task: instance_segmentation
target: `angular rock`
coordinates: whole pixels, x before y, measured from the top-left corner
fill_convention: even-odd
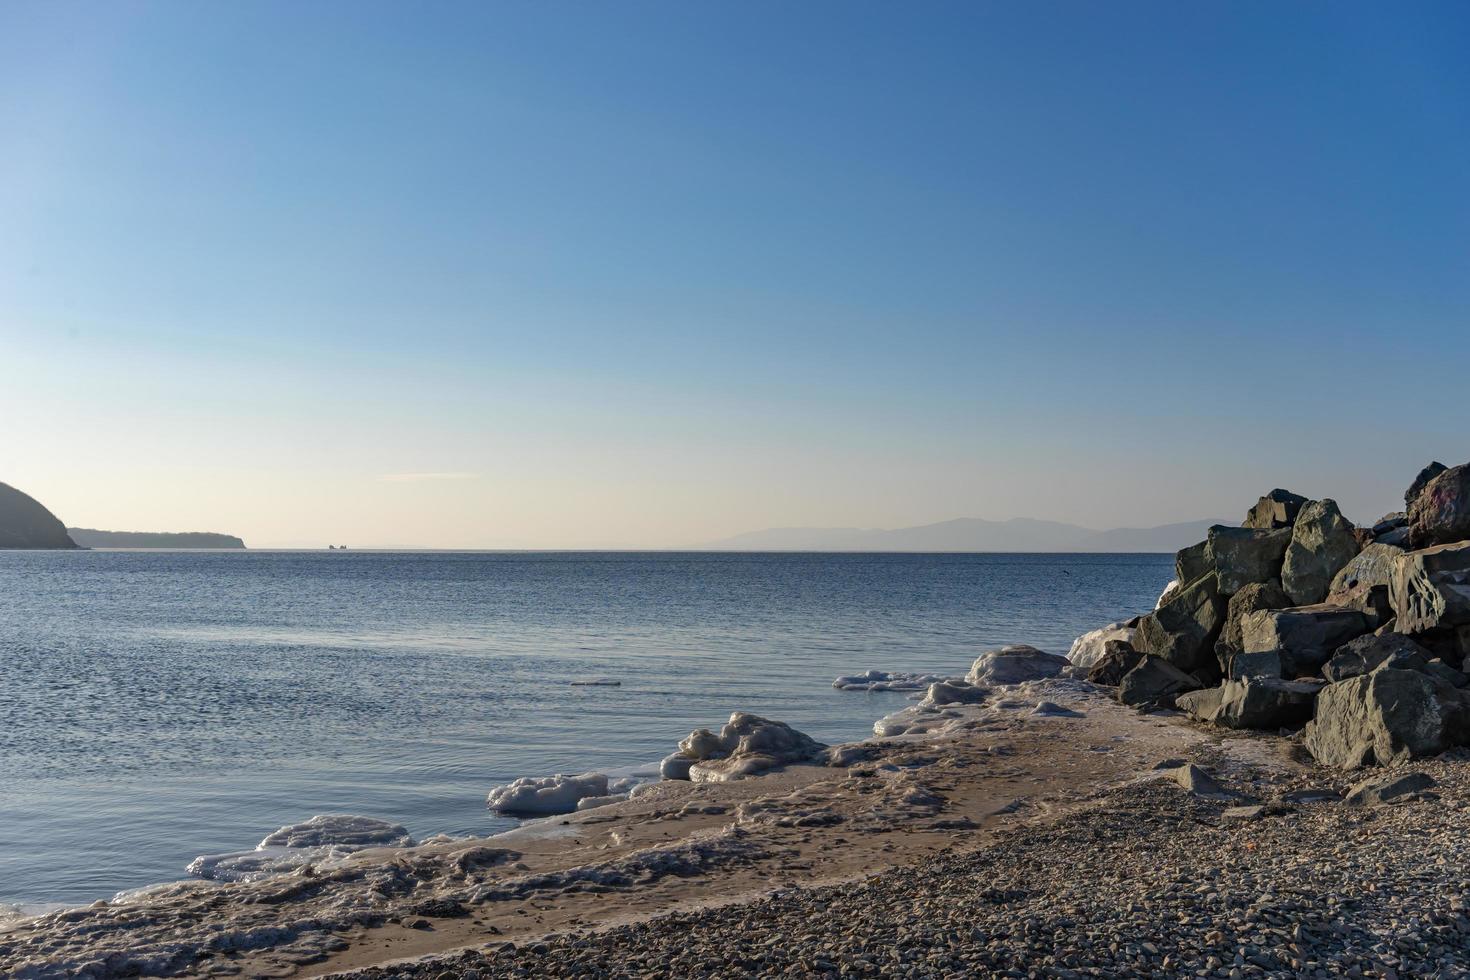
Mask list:
[[[1404,495],[1406,510],[1411,506],[1420,493],[1428,483],[1448,469],[1444,464],[1437,461],[1430,461],[1416,476]]]
[[[1170,769],[1162,770],[1162,772],[1183,788],[1195,795],[1216,798],[1228,798],[1233,795],[1226,790],[1206,772],[1198,766],[1191,764],[1186,764]]]
[[[1370,529],[1375,538],[1407,525],[1407,513],[1403,511],[1387,513],[1373,524]]]
[[[1396,559],[1390,586],[1390,601],[1396,617],[1396,627],[1400,632],[1414,634],[1437,628],[1451,628],[1470,624],[1470,541],[1440,545],[1403,554]]]
[[[1227,602],[1220,594],[1215,574],[1205,574],[1174,595],[1161,607],[1141,620],[1134,643],[1136,650],[1163,658],[1183,671],[1194,671],[1213,660],[1214,644],[1223,625]]]
[[[1283,527],[1270,529],[1235,528],[1218,525],[1209,528],[1207,542],[1207,559],[1215,569],[1219,592],[1228,597],[1248,585],[1276,580],[1281,573],[1286,549],[1293,539],[1293,529]]]
[[[1303,724],[1311,718],[1314,700],[1322,685],[1316,682],[1289,681],[1278,678],[1247,678],[1225,682],[1221,687],[1179,695],[1175,705],[1199,720],[1237,729],[1256,729],[1271,730]]]
[[[1197,679],[1160,657],[1149,655],[1123,677],[1119,685],[1118,698],[1122,703],[1132,705],[1172,705],[1177,694],[1197,689],[1201,686]]]
[[[1330,593],[1324,603],[1352,610],[1362,613],[1369,629],[1378,629],[1395,617],[1391,604],[1389,587],[1382,585],[1372,585],[1361,583],[1343,592]]]
[[[1240,676],[1231,666],[1232,659],[1242,650],[1241,621],[1249,612],[1290,607],[1293,603],[1276,581],[1248,584],[1230,597],[1227,607],[1225,623],[1216,645],[1216,653],[1224,675],[1230,677]]]
[[[1212,570],[1208,558],[1208,541],[1203,541],[1176,552],[1175,563],[1175,581],[1182,587],[1196,580],[1203,575]]]
[[[1350,789],[1345,800],[1348,804],[1356,806],[1402,803],[1421,798],[1422,794],[1436,786],[1438,782],[1426,773],[1414,772],[1394,777],[1369,779],[1357,784]]]
[[[1342,516],[1335,501],[1324,499],[1303,506],[1293,527],[1292,540],[1286,551],[1281,574],[1282,586],[1296,605],[1309,605],[1323,601],[1335,575],[1359,552],[1360,546],[1354,526]]]
[[[1422,667],[1418,668],[1424,673],[1450,684],[1457,688],[1463,688],[1470,684],[1470,676],[1460,670],[1456,669],[1437,658],[1431,660]]]
[[[696,730],[679,743],[679,754],[692,760],[687,777],[695,783],[731,781],[754,775],[792,763],[810,761],[822,753],[827,747],[784,723],[737,711],[733,713],[718,735],[706,729]]]
[[[1344,593],[1364,585],[1389,587],[1398,557],[1406,553],[1401,547],[1375,542],[1367,546],[1347,563],[1334,577],[1329,586],[1329,602],[1333,595]]]
[[[1265,529],[1289,527],[1293,526],[1301,509],[1309,501],[1305,497],[1277,488],[1261,498],[1250,510],[1243,524],[1245,528]]]
[[[1470,739],[1470,697],[1446,683],[1417,671],[1386,668],[1325,687],[1318,697],[1316,714],[1305,730],[1302,743],[1319,763],[1345,769],[1374,764],[1393,767],[1414,758],[1436,754]]]
[[[1283,676],[1290,677],[1315,674],[1344,643],[1368,631],[1367,622],[1361,611],[1322,604],[1276,610],[1263,610],[1246,614],[1242,620],[1242,653],[1279,653]]]
[[[1014,684],[1057,676],[1068,663],[1067,658],[1047,653],[1025,644],[1013,644],[994,650],[987,651],[977,658],[966,677],[969,683],[976,686]]]
[[[1222,821],[1232,823],[1244,823],[1253,822],[1262,818],[1265,814],[1266,808],[1261,805],[1249,805],[1227,808],[1221,814]]]
[[[1223,695],[1223,687],[1213,687],[1179,693],[1175,699],[1175,707],[1199,722],[1213,722],[1218,714]]]
[[[1411,547],[1421,549],[1470,539],[1470,462],[1444,470],[1426,483],[1408,507],[1409,537]]]
[[[1110,641],[1120,641],[1132,644],[1136,633],[1136,629],[1120,621],[1083,634],[1074,641],[1067,655],[1070,664],[1089,669],[1104,656],[1106,644]]]
[[[1396,633],[1362,635],[1340,646],[1322,668],[1322,674],[1329,682],[1339,682],[1368,673],[1386,664],[1398,669],[1422,669],[1431,659],[1430,653],[1408,636]]]
[[[1238,680],[1248,678],[1280,678],[1285,676],[1281,650],[1269,650],[1271,651],[1237,652],[1231,655],[1226,666],[1225,679]]]
[[[1124,676],[1141,662],[1144,655],[1138,652],[1129,644],[1121,641],[1113,640],[1106,643],[1103,657],[1096,662],[1089,671],[1085,679],[1091,683],[1106,686],[1118,686]]]

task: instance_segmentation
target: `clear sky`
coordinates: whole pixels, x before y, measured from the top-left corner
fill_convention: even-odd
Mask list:
[[[952,518],[1033,516],[1107,527],[1237,514],[1274,485],[1336,498],[1360,522],[1391,508],[1422,463],[1470,456],[1470,3],[788,3],[2,2],[0,13],[0,479],[33,493],[73,526],[238,532],[252,545],[539,547],[687,545],[769,525],[898,526]]]

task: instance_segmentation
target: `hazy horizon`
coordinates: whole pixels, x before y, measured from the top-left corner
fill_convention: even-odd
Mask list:
[[[7,421],[0,475],[73,525],[123,531],[213,531],[241,536],[251,547],[672,548],[771,527],[906,527],[965,517],[1050,519],[1105,530],[1239,514],[1274,486],[1335,500],[1360,523],[1394,508],[1421,465],[1470,459],[1463,372],[1470,359],[1470,192],[1470,8],[1455,4],[1018,5],[830,3],[555,5],[13,2],[0,7],[0,407]]]

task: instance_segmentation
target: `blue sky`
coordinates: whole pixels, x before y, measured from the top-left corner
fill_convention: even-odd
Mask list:
[[[0,334],[7,360],[0,479],[33,492],[73,525],[237,531],[253,543],[508,546],[669,546],[777,524],[891,526],[966,516],[1035,516],[1113,527],[1236,513],[1276,484],[1337,499],[1363,522],[1388,508],[1427,458],[1470,458],[1470,58],[1470,9],[1462,4],[125,3],[7,2],[0,9]]]

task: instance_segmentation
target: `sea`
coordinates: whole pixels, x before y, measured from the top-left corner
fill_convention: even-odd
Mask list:
[[[862,738],[877,718],[906,706],[906,694],[835,691],[833,677],[871,669],[963,674],[984,650],[1019,641],[1061,654],[1081,632],[1149,609],[1172,573],[1172,556],[1158,554],[875,554],[253,551],[0,552],[0,902],[32,909],[85,903],[145,885],[180,879],[194,856],[250,848],[278,827],[324,813],[357,813],[403,823],[413,835],[496,833],[518,823],[485,809],[486,792],[517,777],[586,772],[645,773],[695,727],[717,728],[736,709],[782,720],[827,743]],[[618,684],[577,686],[590,678]]]

